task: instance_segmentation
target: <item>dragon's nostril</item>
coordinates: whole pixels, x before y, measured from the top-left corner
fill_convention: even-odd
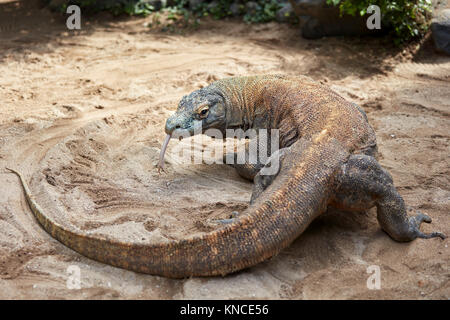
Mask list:
[[[181,129],[181,125],[180,124],[176,124],[176,120],[175,122],[174,120],[169,118],[166,123],[165,128],[165,130],[167,134],[171,134],[174,130]]]

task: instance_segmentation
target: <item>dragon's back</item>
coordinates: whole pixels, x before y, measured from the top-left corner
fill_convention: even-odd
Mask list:
[[[376,137],[373,129],[368,122],[365,112],[356,104],[348,101],[328,87],[317,82],[306,76],[291,76],[274,74],[270,75],[225,78],[214,82],[213,86],[218,87],[227,97],[232,105],[241,109],[243,114],[248,114],[251,119],[260,114],[267,118],[268,128],[273,129],[280,129],[280,147],[288,146],[303,137],[308,139],[326,129],[330,135],[342,144],[346,150],[352,153],[374,153],[376,149]]]

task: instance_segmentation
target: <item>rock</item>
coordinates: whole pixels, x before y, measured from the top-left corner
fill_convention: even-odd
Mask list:
[[[201,0],[189,0],[189,9],[193,10],[194,9],[198,7],[203,1]]]
[[[236,17],[242,14],[241,6],[242,5],[236,2],[233,2],[230,6],[229,11],[230,9],[231,14]]]
[[[49,5],[49,7],[53,10],[57,10],[62,8],[63,4],[67,3],[66,2],[66,0],[51,0],[48,5]]]
[[[207,10],[211,12],[215,10],[215,9],[219,7],[219,2],[214,0],[215,1],[213,1],[207,5]]]
[[[302,36],[309,39],[316,39],[325,36],[352,36],[383,33],[388,31],[387,26],[382,26],[381,30],[374,29],[372,30],[367,28],[366,23],[367,16],[362,17],[347,15],[340,16],[339,8],[335,6],[326,4],[326,0],[290,0],[290,2],[294,11],[299,18],[302,31]],[[305,18],[306,15],[310,18]]]
[[[326,0],[295,0],[296,4],[301,7],[307,8],[316,7],[327,7]]]
[[[317,18],[311,17],[312,16],[307,16],[307,17],[301,30],[302,30],[302,36],[307,39],[317,39],[321,38],[326,35],[325,31],[323,29],[322,25]]]
[[[440,10],[433,19],[431,25],[432,35],[436,49],[440,52],[450,55],[450,9]]]
[[[252,1],[250,1],[245,4],[246,13],[250,15],[253,15],[262,8],[260,6],[258,3]]]
[[[163,6],[163,5],[162,1],[158,0],[150,0],[152,1],[147,1],[147,3],[151,5],[154,9],[156,11],[160,11]]]
[[[287,22],[294,22],[296,19],[296,17],[293,9],[291,3],[287,2],[289,3],[286,3],[277,11],[276,16],[276,21],[284,23]]]
[[[176,4],[175,0],[162,0],[161,3],[162,1],[162,6],[163,8],[175,6]]]

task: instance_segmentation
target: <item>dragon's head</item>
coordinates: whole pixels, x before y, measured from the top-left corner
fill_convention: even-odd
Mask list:
[[[180,134],[180,138],[186,134],[193,135],[203,133],[209,129],[217,129],[224,133],[227,125],[225,98],[212,86],[209,86],[204,88],[197,90],[182,98],[175,113],[167,119],[165,126],[166,137],[161,148],[160,157],[158,165],[159,169],[164,170],[164,155],[170,139],[174,136]]]
[[[182,98],[175,113],[167,119],[165,127],[165,132],[171,136],[177,132],[177,130],[182,130],[192,135],[200,133],[204,133],[207,129],[214,128],[224,131],[226,127],[226,114],[225,101],[222,95],[210,86],[197,90]]]

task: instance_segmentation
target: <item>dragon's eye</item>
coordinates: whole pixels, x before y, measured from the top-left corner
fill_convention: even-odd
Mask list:
[[[206,106],[204,107],[200,110],[199,111],[198,113],[201,118],[202,118],[206,117],[209,111],[209,107]]]

